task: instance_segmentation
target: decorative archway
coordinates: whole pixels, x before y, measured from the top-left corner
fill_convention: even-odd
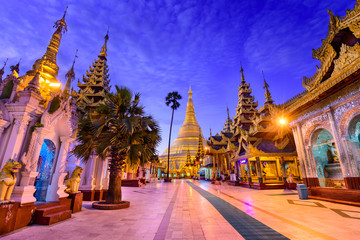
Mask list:
[[[321,187],[340,187],[344,186],[344,182],[340,164],[339,160],[337,147],[335,143],[333,135],[327,129],[323,128],[317,128],[313,133],[310,140],[313,155],[316,166],[317,173],[319,181]]]
[[[51,177],[52,170],[54,163],[55,158],[56,148],[55,144],[50,140],[49,139],[45,139],[42,145],[39,157],[37,168],[38,176],[36,177],[35,184],[36,192],[35,190],[34,196],[36,200],[42,202],[42,201],[46,201],[46,196]]]

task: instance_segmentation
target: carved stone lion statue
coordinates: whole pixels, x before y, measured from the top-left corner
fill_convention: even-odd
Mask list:
[[[79,166],[76,166],[76,167],[72,173],[71,176],[66,182],[67,189],[65,191],[68,193],[77,193],[78,191],[79,186],[81,179],[80,175],[83,173],[83,169]]]
[[[21,167],[20,163],[12,159],[9,159],[2,169],[0,173],[0,202],[6,201],[10,201],[10,198],[12,193],[17,179],[15,173],[17,173]]]

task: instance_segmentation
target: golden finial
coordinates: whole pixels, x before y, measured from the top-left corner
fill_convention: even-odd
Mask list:
[[[262,71],[262,73],[264,81],[264,86],[263,86],[265,90],[265,99],[266,99],[265,103],[271,103],[269,104],[273,103],[273,101],[271,97],[271,94],[268,88],[269,88],[268,82],[267,84],[264,74],[264,71]]]
[[[68,6],[66,6],[66,8],[64,12],[63,16],[60,20],[56,21],[53,27],[58,29],[57,30],[56,33],[57,31],[60,35],[60,33],[65,33],[67,30],[67,26],[65,21],[65,17],[67,12]]]
[[[227,105],[227,113],[228,119],[230,119],[229,114],[229,109]]]
[[[101,49],[100,54],[102,56],[107,56],[107,42],[109,38],[109,25],[107,31],[107,32],[104,38],[105,40],[104,44]]]
[[[241,81],[244,82],[245,82],[244,73],[243,74],[244,69],[243,71],[242,62],[241,64],[241,70],[240,68],[241,76]]]
[[[189,85],[189,90],[188,93],[190,97],[192,94],[191,85]]]
[[[65,19],[65,17],[67,12],[68,6],[66,6],[66,8],[64,12],[64,14],[62,18],[64,21]]]

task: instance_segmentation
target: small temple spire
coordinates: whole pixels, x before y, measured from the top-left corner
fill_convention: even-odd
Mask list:
[[[7,57],[6,61],[5,61],[3,66],[0,70],[0,84],[2,81],[2,77],[4,73],[4,70],[8,60],[8,59]]]
[[[17,75],[18,74],[20,70],[19,71],[19,67],[21,60],[21,58],[20,58],[18,63],[10,70],[15,71],[16,71]]]
[[[232,131],[231,130],[232,121],[229,114],[229,109],[227,106],[227,119],[225,123],[223,128],[223,132],[227,133]]]
[[[241,81],[244,82],[245,82],[245,79],[243,71],[244,72],[242,65],[241,63],[241,70],[240,68],[241,76]]]
[[[38,70],[35,75],[28,84],[26,88],[24,89],[27,90],[28,90],[36,92],[40,94],[40,89],[39,91],[40,85],[40,73]]]
[[[263,86],[265,90],[265,100],[266,98],[265,104],[272,104],[274,102],[271,97],[271,94],[269,90],[269,86],[267,82],[266,81],[263,70],[262,72],[264,81],[264,86]]]
[[[100,54],[101,56],[105,56],[106,58],[107,54],[107,42],[109,38],[109,26],[107,32],[107,33],[104,38],[105,40],[104,44],[101,49]]]
[[[197,152],[195,156],[197,160],[203,159],[204,157],[204,151],[203,142],[201,129],[199,126],[199,132],[198,141]]]
[[[78,49],[76,49],[76,51],[73,62],[71,69],[66,73],[65,78],[67,78],[67,80],[63,90],[63,95],[69,96],[70,95],[71,85],[72,80],[75,78],[74,65],[77,57]]]

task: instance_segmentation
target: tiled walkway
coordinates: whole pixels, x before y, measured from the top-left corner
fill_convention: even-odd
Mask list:
[[[72,219],[50,226],[30,226],[7,235],[0,239],[43,240],[72,239],[104,239],[108,240],[117,239],[133,240],[138,239],[200,239],[229,240],[240,239],[359,239],[360,233],[360,209],[356,207],[314,200],[299,200],[295,191],[273,190],[260,191],[227,185],[217,186],[202,181],[189,182],[178,180],[171,183],[154,182],[140,188],[123,188],[124,200],[131,201],[131,208],[113,211],[96,210],[91,208],[91,202],[84,202],[83,211],[72,215]]]
[[[258,221],[249,215],[222,199],[216,196],[188,181],[186,182],[197,191],[213,205],[216,209],[236,230],[239,233],[246,239],[261,239],[278,240],[289,239]]]

